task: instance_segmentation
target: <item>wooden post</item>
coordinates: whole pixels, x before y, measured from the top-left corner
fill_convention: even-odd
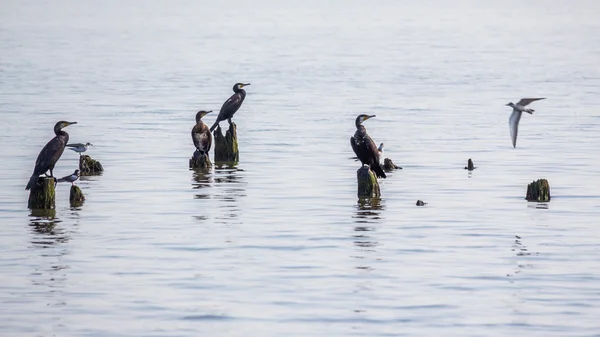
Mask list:
[[[372,198],[381,196],[380,190],[375,173],[371,171],[369,167],[363,166],[357,171],[358,191],[358,197],[365,197]]]
[[[473,162],[471,158],[469,158],[468,161],[467,165],[464,169],[471,171],[475,169]]]
[[[30,191],[28,202],[28,208],[33,209],[55,209],[55,178],[51,177],[38,177],[38,183],[33,186]]]
[[[387,172],[397,169],[402,169],[402,167],[400,167],[394,164],[392,160],[389,158],[385,158],[384,161],[383,169]]]
[[[527,186],[526,199],[528,201],[545,202],[549,202],[551,198],[550,193],[550,189],[548,181],[545,179],[539,179],[536,181],[534,181]]]
[[[79,166],[80,174],[83,175],[91,175],[100,174],[104,170],[101,164],[97,161],[93,159],[88,155],[82,155],[81,157],[80,155]]]
[[[237,137],[237,129],[236,124],[232,122],[226,132],[225,136],[222,135],[220,124],[214,132],[215,152],[214,158],[215,162],[239,162],[239,153]]]
[[[191,158],[189,160],[189,169],[210,168],[212,165],[208,154],[204,154],[196,150],[193,154]]]
[[[71,206],[74,207],[81,206],[85,200],[85,196],[83,194],[81,190],[78,186],[72,185],[70,191],[70,196],[69,198]]]

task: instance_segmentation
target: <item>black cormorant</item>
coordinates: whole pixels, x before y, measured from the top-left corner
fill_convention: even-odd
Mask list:
[[[26,191],[30,189],[37,183],[38,178],[41,174],[45,174],[49,169],[50,173],[50,176],[53,177],[53,170],[55,165],[61,156],[69,139],[69,134],[62,130],[63,128],[78,122],[58,121],[54,127],[54,132],[56,136],[49,141],[40,152],[37,158],[33,172],[26,187]]]
[[[357,157],[362,163],[370,166],[371,170],[375,172],[376,176],[382,178],[386,178],[386,175],[380,164],[379,155],[379,151],[375,143],[367,133],[365,127],[361,124],[366,120],[375,117],[375,115],[368,116],[370,115],[361,114],[356,118],[355,125],[357,130],[352,138],[350,139],[352,148]]]
[[[206,124],[201,120],[204,116],[213,111],[206,111],[200,110],[196,115],[196,125],[192,128],[191,134],[194,145],[199,152],[203,154],[208,155],[211,148],[212,142],[211,134]]]
[[[88,142],[84,144],[82,143],[67,144],[66,147],[67,147],[71,150],[80,154],[81,157],[82,153],[87,151],[90,146],[92,146],[94,145]]]
[[[233,87],[234,94],[223,104],[216,120],[212,127],[210,129],[211,132],[217,127],[220,121],[227,120],[231,125],[231,119],[237,110],[239,109],[245,98],[246,94],[245,90],[241,89],[245,86],[251,85],[248,83],[236,83]]]

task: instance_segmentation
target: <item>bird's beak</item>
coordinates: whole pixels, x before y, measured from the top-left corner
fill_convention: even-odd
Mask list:
[[[505,104],[505,106],[510,106],[510,103],[506,103],[508,104]]]
[[[70,125],[77,124],[77,122],[67,122],[67,126]]]
[[[250,85],[250,83],[246,83],[241,85],[243,86],[241,87],[248,86]]]
[[[371,116],[367,116],[367,119],[376,117],[376,115],[369,115]]]

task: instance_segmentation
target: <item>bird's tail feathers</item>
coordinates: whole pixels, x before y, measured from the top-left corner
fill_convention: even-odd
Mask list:
[[[30,178],[28,183],[26,187],[26,190],[29,190],[34,187],[37,183],[39,176],[35,175],[32,175]]]
[[[214,132],[212,131],[218,126],[219,122],[220,121],[216,121],[212,126],[211,125],[210,132]]]
[[[371,166],[371,168],[375,173],[378,178],[386,178],[386,175],[383,169],[379,163],[373,163]]]

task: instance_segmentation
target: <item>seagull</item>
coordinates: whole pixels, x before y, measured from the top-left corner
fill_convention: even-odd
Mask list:
[[[71,182],[72,184],[72,186],[74,186],[74,182],[79,179],[80,175],[80,171],[77,169],[76,169],[73,174],[66,176],[57,180],[57,182]]]
[[[518,131],[518,125],[521,118],[522,112],[526,112],[533,115],[534,110],[526,107],[529,104],[535,101],[544,99],[546,98],[523,98],[516,104],[511,102],[505,105],[512,107],[513,111],[509,119],[509,123],[510,133],[512,142],[514,149],[516,146],[516,142]]]
[[[74,151],[80,154],[81,157],[82,153],[87,151],[90,146],[92,146],[94,145],[88,142],[86,144],[78,143],[68,144],[66,145],[69,149]]]

